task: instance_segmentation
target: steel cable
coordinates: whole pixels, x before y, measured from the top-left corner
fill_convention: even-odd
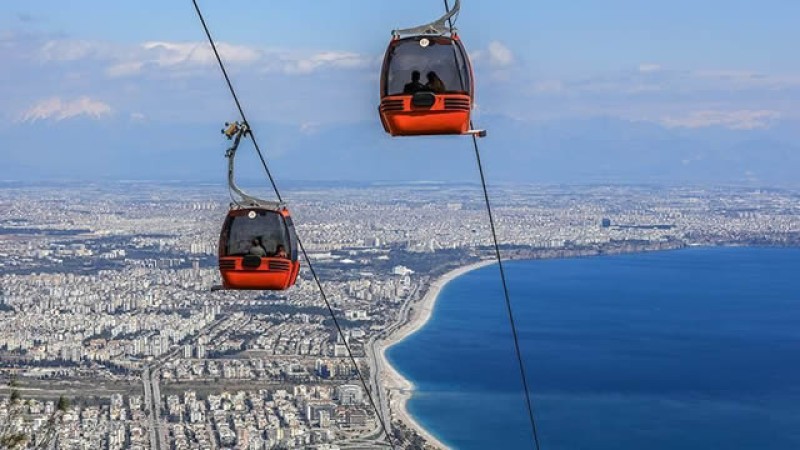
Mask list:
[[[384,434],[392,449],[396,448],[395,443],[390,434],[380,410],[377,406],[371,391],[363,375],[347,341],[344,333],[330,303],[315,269],[301,240],[297,235],[298,244],[331,318],[333,321],[338,333],[344,344],[350,360],[353,364],[360,381],[366,392],[371,405],[382,428]],[[271,185],[279,201],[283,202],[280,192],[259,146],[252,128],[247,120],[245,113],[234,88],[202,13],[196,0],[192,0],[195,10],[204,30],[226,82],[230,92],[235,102],[243,122],[248,125],[250,137]]]
[[[502,260],[489,196],[480,154],[477,136],[472,134],[472,140],[477,164],[479,171],[492,237],[504,295],[505,304],[512,333],[520,375],[523,386],[527,409],[531,430],[533,443],[536,450],[540,450],[540,443],[535,418],[533,403],[531,397],[524,363],[519,342],[517,329],[512,307],[504,268]],[[444,0],[444,5],[447,13],[450,11],[449,0]],[[449,19],[449,26],[452,35],[454,28],[453,19]],[[470,120],[470,130],[475,128]],[[461,72],[459,69],[459,76],[461,79]],[[463,78],[461,82],[463,86]]]
[[[486,183],[476,136],[472,137],[475,154],[481,180],[486,207],[489,219],[497,262],[499,269],[510,327],[512,332],[516,355],[525,396],[526,403],[531,429],[534,448],[539,450],[540,446],[533,405],[531,397],[524,363],[521,352],[517,329],[512,308],[504,267],[502,261],[498,240]]]

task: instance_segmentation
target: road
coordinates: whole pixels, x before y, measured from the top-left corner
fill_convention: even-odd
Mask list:
[[[159,418],[156,414],[157,410],[152,388],[152,374],[149,366],[142,371],[142,379],[144,395],[144,400],[146,405],[149,424],[148,430],[150,441],[150,448],[153,449],[163,449],[159,444],[159,433],[160,429]]]
[[[398,319],[379,334],[369,340],[367,344],[370,354],[368,361],[370,373],[370,390],[376,394],[376,402],[380,410],[380,415],[384,420],[389,435],[392,436],[392,427],[391,412],[388,398],[385,387],[380,381],[383,368],[382,359],[379,354],[377,342],[390,336],[399,328],[408,322],[411,308],[418,298],[419,291],[415,290],[409,294],[411,300],[404,302],[398,315]],[[382,431],[378,429],[378,437],[385,440]]]
[[[146,405],[149,424],[148,431],[150,439],[150,448],[156,450],[169,450],[168,430],[162,426],[162,405],[159,381],[161,368],[165,363],[174,359],[180,355],[183,346],[181,345],[157,358],[143,369],[141,377],[143,385],[144,399]],[[216,332],[223,332],[227,327],[221,327],[227,318],[213,321],[204,327],[183,344],[194,344],[199,338],[209,335],[215,328],[220,327]]]

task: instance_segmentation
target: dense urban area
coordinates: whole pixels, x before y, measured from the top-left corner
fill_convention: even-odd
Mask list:
[[[61,449],[274,449],[307,448],[322,450],[389,447],[378,418],[384,417],[390,434],[407,448],[432,447],[395,415],[392,393],[383,387],[372,349],[379,341],[388,339],[437,277],[450,269],[493,257],[491,235],[479,185],[435,184],[341,186],[307,185],[285,191],[299,233],[345,335],[338,334],[305,261],[297,285],[285,292],[211,291],[220,282],[216,256],[220,227],[229,205],[222,185],[124,183],[40,185],[0,182],[0,439],[17,436],[25,449],[56,442]],[[718,245],[796,246],[800,244],[800,190],[626,186],[500,186],[490,188],[504,257],[525,259],[579,256]],[[348,354],[349,347],[380,407],[376,414]]]

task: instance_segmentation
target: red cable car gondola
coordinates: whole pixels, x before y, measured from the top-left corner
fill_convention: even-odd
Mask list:
[[[294,285],[299,269],[296,239],[292,222],[288,209],[284,207],[269,208],[261,205],[235,207],[230,210],[224,223],[219,242],[219,266],[224,289],[251,290],[284,290]]]
[[[247,195],[236,186],[234,180],[234,159],[240,140],[249,130],[246,125],[233,123],[224,131],[228,138],[234,138],[234,143],[225,155],[229,160],[228,178],[230,190],[241,198],[232,203],[221,231],[219,242],[219,268],[223,283],[221,289],[244,290],[284,290],[294,285],[300,268],[297,239],[293,223],[289,212],[283,203],[266,201]]]
[[[381,79],[381,102],[379,110],[381,121],[386,132],[394,136],[469,134],[485,135],[485,130],[471,130],[471,111],[474,105],[474,88],[472,67],[467,53],[457,33],[447,23],[459,10],[461,0],[457,0],[452,10],[436,21],[420,27],[394,31],[384,58]]]

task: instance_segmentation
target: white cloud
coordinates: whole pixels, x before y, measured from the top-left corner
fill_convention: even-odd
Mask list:
[[[660,122],[664,125],[671,128],[702,128],[714,126],[719,126],[736,130],[748,130],[768,128],[772,121],[779,119],[781,116],[780,112],[769,110],[737,110],[731,111],[709,110],[695,111],[681,117],[663,117]]]
[[[38,57],[43,62],[63,62],[93,60],[110,63],[105,73],[112,76],[122,76],[136,74],[149,65],[164,68],[180,68],[204,66],[215,63],[215,57],[209,44],[205,41],[189,42],[149,41],[133,46],[82,40],[62,39],[58,40],[48,40],[38,46]],[[238,64],[253,63],[262,58],[262,51],[252,47],[235,45],[222,42],[217,44],[217,48],[225,63]]]
[[[106,74],[111,77],[124,77],[134,75],[140,73],[144,67],[144,62],[138,61],[128,61],[112,65],[105,70]]]
[[[651,73],[660,71],[662,68],[662,66],[658,64],[648,63],[644,63],[639,65],[638,69],[640,73]]]
[[[45,61],[68,61],[86,58],[91,54],[91,47],[89,43],[84,41],[48,41],[41,47],[41,58]]]
[[[60,62],[77,61],[91,58],[95,59],[112,58],[117,52],[117,48],[110,44],[91,41],[79,40],[50,40],[43,43],[39,49],[38,55],[39,59],[45,62]]]
[[[216,62],[213,51],[207,42],[188,42],[180,43],[161,41],[143,43],[142,47],[148,54],[153,62],[160,66],[166,67],[185,64],[208,65]],[[234,45],[222,42],[216,44],[217,49],[224,62],[235,63],[250,63],[258,60],[261,55],[258,50],[245,46]]]
[[[472,63],[475,64],[487,61],[493,68],[502,68],[510,66],[514,63],[515,58],[513,52],[505,45],[498,41],[492,41],[485,50],[481,49],[473,52],[469,55]]]
[[[122,45],[103,42],[67,39],[52,39],[33,44],[35,57],[40,61],[53,64],[96,62],[100,67],[100,72],[111,78],[127,78],[156,71],[170,75],[185,76],[208,74],[206,68],[216,65],[215,55],[207,41],[182,42],[164,41],[150,41],[135,45]],[[308,75],[324,70],[354,70],[376,67],[382,59],[382,55],[366,55],[354,52],[331,50],[312,51],[288,49],[267,48],[218,42],[217,48],[226,66],[232,68],[245,66],[255,69],[254,73],[273,73],[291,75]],[[501,44],[493,42],[487,55],[493,65],[501,66],[513,61],[513,55]]]
[[[207,42],[179,42],[151,41],[142,44],[132,49],[120,50],[121,57],[112,58],[112,64],[106,68],[106,75],[113,77],[124,77],[139,74],[148,67],[153,67],[173,70],[178,72],[216,64],[216,60],[212,50]],[[262,58],[262,52],[254,48],[223,43],[218,43],[217,48],[223,60],[227,64],[239,65],[255,63]]]
[[[106,103],[85,96],[69,101],[62,100],[60,97],[54,97],[40,101],[19,115],[19,120],[25,122],[34,122],[40,120],[49,120],[60,121],[81,116],[86,116],[93,119],[99,119],[108,116],[112,113],[112,108]]]
[[[293,75],[306,75],[328,68],[347,70],[369,67],[376,60],[357,53],[340,51],[322,51],[313,53],[272,49],[262,49],[225,43],[218,43],[217,48],[226,66],[249,66],[259,68],[261,73],[281,73]],[[134,49],[123,52],[125,56],[112,61],[105,71],[109,77],[126,77],[136,75],[150,68],[165,69],[178,74],[189,74],[196,73],[196,69],[216,65],[216,59],[208,43],[204,42],[176,42],[154,41],[145,43]]]
[[[497,67],[505,67],[511,65],[514,61],[514,55],[510,49],[498,41],[492,41],[488,47],[489,60],[491,64]]]
[[[318,132],[321,125],[315,122],[305,122],[300,125],[300,131],[301,133],[309,135],[314,134]]]
[[[351,52],[326,51],[313,54],[306,57],[294,55],[284,55],[280,63],[280,68],[282,72],[289,74],[309,74],[323,68],[328,67],[343,69],[351,69],[367,67],[370,64],[371,60],[359,54]]]

